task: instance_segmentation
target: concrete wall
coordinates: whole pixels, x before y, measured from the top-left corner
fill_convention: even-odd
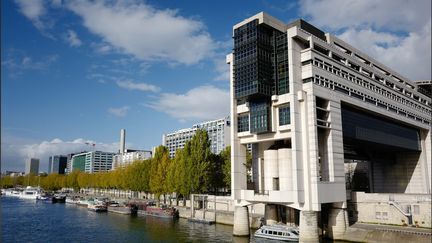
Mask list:
[[[352,200],[348,206],[350,220],[355,220],[358,222],[383,224],[404,225],[408,225],[408,218],[401,213],[397,208],[389,204],[389,200],[394,200],[403,210],[408,211],[409,206],[411,208],[413,220],[413,225],[421,227],[431,228],[431,194],[386,194],[374,193],[352,192]]]

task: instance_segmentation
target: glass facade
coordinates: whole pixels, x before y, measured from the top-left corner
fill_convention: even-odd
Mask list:
[[[286,125],[290,124],[290,107],[288,106],[284,106],[286,107],[280,107],[279,110],[279,126]]]
[[[270,103],[269,103],[265,101],[263,102],[251,102],[250,105],[250,129],[251,133],[262,133],[271,131],[270,120]]]
[[[79,170],[83,172],[85,171],[86,154],[81,155],[73,156],[72,161],[72,171]]]
[[[263,133],[271,131],[271,118],[270,114],[271,100],[272,95],[284,94],[289,92],[288,58],[287,37],[286,33],[281,32],[265,24],[259,24],[258,20],[254,20],[234,30],[234,63],[233,67],[234,75],[234,88],[235,96],[239,103],[248,102],[250,105],[250,118],[246,127],[246,118],[239,118],[239,132],[250,130],[251,133]]]
[[[413,128],[401,125],[385,119],[381,117],[377,117],[357,110],[353,108],[342,106],[342,116],[343,134],[344,138],[359,140],[365,142],[369,142],[416,151],[420,151],[420,139],[418,130]]]
[[[238,132],[242,132],[249,131],[249,115],[242,115],[238,117]]]

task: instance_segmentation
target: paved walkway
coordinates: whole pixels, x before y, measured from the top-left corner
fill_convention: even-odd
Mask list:
[[[370,242],[377,243],[388,242],[392,243],[405,242],[428,243],[432,243],[432,230],[424,228],[409,227],[385,225],[371,224],[357,223],[350,226],[344,235],[343,240],[354,242]]]
[[[406,226],[397,226],[387,225],[371,224],[357,223],[355,224],[350,226],[350,228],[356,228],[370,230],[375,230],[391,232],[395,232],[411,234],[430,235],[432,235],[432,229]]]

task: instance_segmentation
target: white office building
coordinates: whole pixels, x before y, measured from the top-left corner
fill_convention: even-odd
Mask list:
[[[115,154],[110,152],[94,151],[89,151],[91,152],[86,152],[73,155],[71,161],[71,165],[72,171],[78,170],[90,173],[108,171],[112,169],[113,157]]]
[[[168,148],[170,153],[171,158],[175,156],[176,150],[180,148],[184,148],[186,142],[192,139],[195,134],[197,129],[202,129],[208,132],[209,139],[211,143],[211,152],[215,154],[219,154],[225,147],[230,145],[230,121],[229,116],[225,118],[216,120],[208,121],[193,125],[192,128],[188,128],[179,130],[175,132],[163,135],[162,144]]]
[[[302,20],[286,24],[264,13],[260,13],[241,22],[233,27],[234,49],[227,57],[231,72],[231,175],[232,196],[237,205],[234,217],[234,235],[249,235],[247,206],[259,203],[265,203],[267,223],[283,222],[289,224],[300,224],[300,242],[319,242],[319,225],[324,225],[327,236],[334,239],[342,238],[352,214],[359,219],[368,215],[370,222],[402,224],[400,222],[423,221],[430,225],[430,217],[423,219],[422,213],[430,215],[431,169],[431,97],[417,84],[338,38],[322,31]],[[248,186],[245,165],[245,144],[253,144],[253,186]],[[416,204],[418,210],[421,203],[429,204],[429,211],[419,211],[409,217],[397,210]],[[362,163],[358,174],[354,169],[354,183],[346,183],[346,167],[354,168],[356,163]],[[384,203],[371,203],[380,195],[386,199]],[[403,200],[408,195],[416,195],[414,202]],[[369,197],[368,206],[358,201]],[[348,205],[357,205],[348,215]],[[357,198],[350,195],[362,195]],[[318,220],[327,220],[319,224]]]
[[[125,149],[124,153],[114,155],[113,158],[113,165],[112,169],[114,170],[117,168],[126,166],[133,163],[135,161],[140,160],[146,160],[151,158],[152,157],[152,153],[151,151],[141,150],[137,150]]]

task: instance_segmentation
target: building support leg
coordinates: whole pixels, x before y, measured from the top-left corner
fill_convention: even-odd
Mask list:
[[[278,221],[277,210],[277,206],[273,204],[266,204],[265,207],[265,213],[266,225],[272,225],[277,223]]]
[[[327,233],[326,236],[332,239],[343,239],[343,236],[347,228],[348,219],[347,216],[347,209],[342,207],[343,203],[334,203],[332,208],[329,210],[328,221]]]
[[[236,236],[249,236],[250,234],[249,221],[249,216],[248,207],[246,206],[237,206],[235,207],[234,216],[234,220],[233,235]]]
[[[300,242],[319,242],[318,221],[318,212],[314,211],[301,211],[300,214]]]

